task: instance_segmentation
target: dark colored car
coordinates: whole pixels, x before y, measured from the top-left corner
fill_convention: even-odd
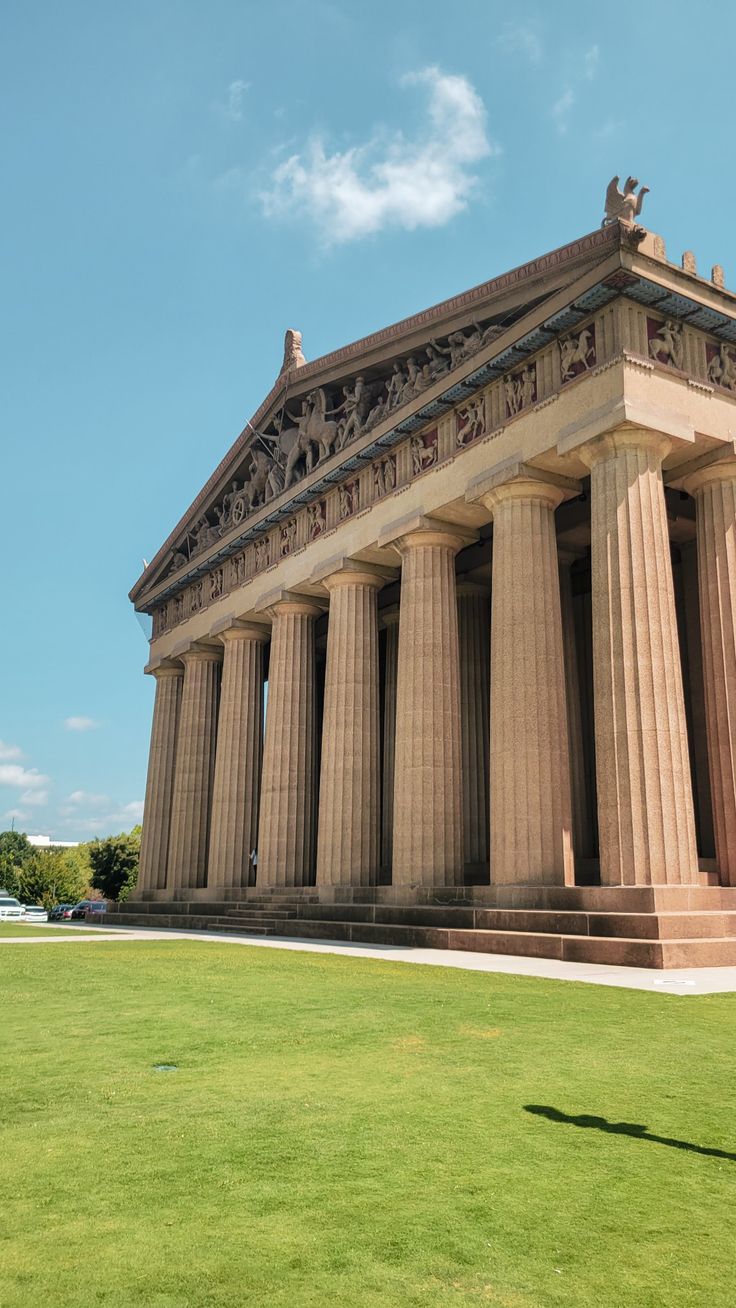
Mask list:
[[[57,904],[49,911],[49,921],[58,921],[70,918],[72,910],[74,906],[70,904]]]
[[[103,900],[83,900],[76,904],[72,909],[70,915],[72,920],[86,919],[86,917],[105,912],[107,908],[107,901]]]

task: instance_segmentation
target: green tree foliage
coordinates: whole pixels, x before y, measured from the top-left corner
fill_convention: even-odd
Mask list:
[[[33,857],[22,871],[17,895],[24,903],[42,903],[47,909],[58,903],[75,903],[87,895],[90,882],[89,859],[85,845],[78,848],[65,850],[51,849],[36,850]]]
[[[76,902],[85,896],[90,886],[91,870],[87,845],[66,849],[35,849],[22,834],[13,831],[0,833],[0,886],[24,903],[40,903],[49,908],[60,902]]]
[[[92,886],[101,892],[105,898],[113,900],[124,900],[134,888],[137,880],[139,862],[141,827],[137,826],[131,832],[92,841],[88,847],[92,871],[91,882]]]
[[[34,851],[25,834],[12,830],[0,832],[0,888],[5,889],[10,895],[16,895],[18,890],[23,869],[33,859]]]

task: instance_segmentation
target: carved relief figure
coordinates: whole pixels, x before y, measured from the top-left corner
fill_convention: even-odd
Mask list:
[[[224,579],[224,575],[223,568],[221,567],[214,570],[211,574],[209,579],[210,587],[210,599],[214,600],[220,597],[223,593]]]
[[[410,445],[413,475],[418,475],[434,464],[437,458],[437,430],[428,433],[411,436]]]
[[[184,613],[184,595],[181,593],[173,597],[173,603],[172,620],[175,625],[183,619]]]
[[[191,587],[189,609],[190,613],[194,613],[200,610],[203,604],[203,583],[200,579]]]
[[[736,391],[736,355],[725,343],[721,343],[720,348],[712,344],[707,344],[708,366],[708,377],[710,381],[732,391]]]
[[[255,541],[254,553],[255,565],[255,570],[258,572],[270,566],[270,539],[267,537],[263,537]]]
[[[326,525],[325,512],[325,504],[323,500],[307,506],[308,530],[309,539],[313,540],[323,533]]]
[[[390,493],[396,486],[396,460],[394,455],[389,455],[373,465],[374,485],[375,498],[379,499]]]
[[[343,520],[356,512],[359,506],[359,484],[357,480],[350,483],[339,485],[338,490],[339,518]]]
[[[187,555],[181,551],[176,551],[173,556],[170,568],[170,573],[174,573],[188,562]]]
[[[292,552],[296,541],[297,524],[295,519],[291,519],[281,527],[280,536],[280,552],[282,558]]]
[[[456,416],[457,425],[456,432],[456,441],[458,448],[470,444],[485,433],[485,404],[483,395],[474,397],[458,410]]]
[[[507,375],[503,380],[503,385],[507,411],[507,416],[514,416],[536,401],[536,364],[526,365],[520,373]]]
[[[235,555],[231,562],[231,572],[234,585],[239,585],[245,580],[246,566],[246,562],[245,553]]]
[[[220,535],[219,528],[213,527],[209,522],[205,514],[195,525],[193,532],[194,540],[193,553],[199,553],[213,543],[218,540]]]
[[[588,370],[595,364],[596,358],[594,328],[591,324],[578,334],[573,334],[560,340],[561,380],[565,382]]]
[[[400,404],[400,397],[407,381],[407,377],[402,367],[399,363],[393,363],[392,372],[387,384],[387,408],[389,412]]]
[[[647,318],[647,323],[649,339],[649,352],[652,359],[670,364],[678,369],[682,369],[684,360],[684,343],[682,323],[669,319],[661,324]]]
[[[641,213],[644,195],[650,191],[648,187],[642,186],[637,196],[636,189],[639,185],[638,179],[629,176],[624,185],[623,190],[619,189],[619,176],[614,176],[608,185],[605,200],[605,215],[601,225],[605,227],[620,219],[628,223],[633,223],[634,219]]]
[[[338,424],[337,449],[341,450],[353,438],[358,436],[362,429],[362,423],[366,398],[365,379],[361,376],[357,376],[354,382],[352,392],[349,386],[343,386],[342,391],[344,397],[343,401],[333,412],[342,416]]]

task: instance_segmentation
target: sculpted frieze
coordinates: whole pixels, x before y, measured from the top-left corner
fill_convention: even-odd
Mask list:
[[[233,479],[217,504],[201,516],[174,553],[168,573],[173,574],[192,558],[208,549],[234,528],[240,526],[251,514],[300,481],[334,453],[339,452],[434,385],[441,378],[460,367],[505,330],[497,322],[484,325],[473,319],[469,327],[449,333],[446,338],[431,338],[423,348],[385,365],[383,373],[370,378],[361,373],[338,385],[313,387],[303,398],[286,399],[262,430],[254,430],[238,476]],[[297,373],[302,360],[300,336],[292,332],[288,350],[289,368]],[[428,452],[415,455],[424,469],[432,461]]]
[[[513,417],[536,402],[537,396],[536,363],[531,363],[520,370],[506,375],[503,380],[504,395],[507,417]]]
[[[375,498],[380,499],[389,494],[395,489],[397,473],[396,468],[396,456],[390,453],[373,465],[373,481]]]
[[[482,394],[472,398],[456,411],[456,443],[458,448],[466,447],[486,433],[485,405],[485,398]]]
[[[571,334],[559,340],[561,380],[564,384],[594,367],[596,363],[596,348],[595,325],[592,323],[579,332]]]
[[[417,476],[431,467],[437,462],[438,452],[438,432],[436,428],[432,431],[413,435],[410,440],[410,445],[413,475]]]
[[[665,363],[681,371],[684,363],[684,344],[683,323],[669,318],[663,322],[647,317],[647,333],[649,345],[649,354],[652,359],[661,363]]]
[[[717,345],[709,342],[706,346],[708,380],[732,392],[736,392],[736,351],[724,343]]]

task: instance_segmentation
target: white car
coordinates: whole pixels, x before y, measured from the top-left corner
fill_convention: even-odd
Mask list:
[[[48,922],[48,911],[41,905],[25,905],[24,920],[33,923],[44,923]]]
[[[20,904],[18,900],[9,896],[2,896],[0,899],[0,921],[22,921],[24,917],[24,907]]]

